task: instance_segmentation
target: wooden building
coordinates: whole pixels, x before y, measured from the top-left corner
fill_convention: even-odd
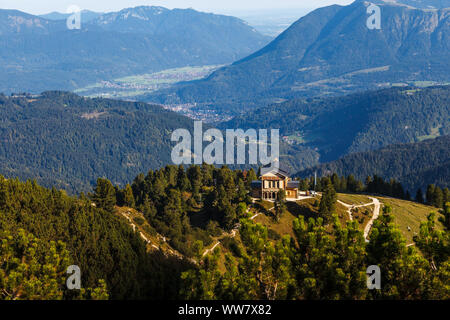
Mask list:
[[[273,169],[267,170],[261,169],[261,175],[258,180],[252,182],[252,196],[255,198],[272,201],[276,200],[277,194],[280,190],[284,190],[286,195],[286,199],[298,199],[299,195],[299,181],[293,181],[289,178],[288,173],[280,169]]]

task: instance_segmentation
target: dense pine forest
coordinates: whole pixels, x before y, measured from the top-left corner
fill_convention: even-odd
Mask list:
[[[147,254],[145,245],[126,223],[122,221],[110,211],[95,206],[91,199],[82,194],[78,197],[70,197],[63,191],[43,188],[32,181],[22,182],[0,177],[0,299],[76,299],[80,298],[97,299],[126,299],[151,298],[174,299],[178,297],[177,282],[171,277],[187,268],[182,262],[166,257],[162,253]],[[87,292],[68,292],[65,288],[66,270],[69,265],[78,265],[82,272],[82,286]]]
[[[364,183],[351,176],[341,177],[336,175],[320,178],[315,187],[322,194],[316,201],[317,211],[299,213],[291,226],[293,234],[276,234],[250,219],[249,208],[258,205],[249,195],[250,183],[258,176],[253,170],[241,171],[204,165],[187,167],[171,166],[139,175],[123,189],[100,177],[92,193],[69,196],[63,191],[43,188],[35,182],[0,178],[0,299],[319,299],[450,299],[449,283],[450,271],[450,192],[430,186],[420,201],[428,201],[436,207],[414,237],[414,245],[409,245],[393,221],[392,208],[387,204],[373,226],[367,243],[356,221],[342,221],[336,213],[336,192],[383,194],[401,198],[409,197],[398,182],[370,176]],[[117,213],[122,208],[138,210],[148,224],[148,234],[160,235],[177,254],[161,250],[151,250],[137,230]],[[71,263],[81,267],[83,289],[72,291],[65,288],[65,270]],[[366,270],[369,265],[380,265],[383,285],[381,290],[368,290],[366,286]],[[285,213],[287,203],[281,194],[272,212],[265,211],[275,225]],[[237,237],[226,236],[223,245],[208,253],[207,249],[220,234],[233,234]],[[303,189],[314,188],[314,179],[299,180]]]
[[[373,151],[354,153],[345,156],[338,160],[310,168],[296,174],[300,177],[312,176],[316,171],[319,176],[327,175],[331,172],[346,176],[352,174],[358,179],[362,180],[371,175],[376,174],[386,179],[393,178],[401,182],[405,189],[414,192],[420,188],[424,189],[430,184],[435,184],[442,188],[448,188],[450,180],[450,136],[445,136],[416,143],[393,145],[377,150]]]
[[[279,128],[282,136],[296,136],[297,145],[317,151],[320,156],[320,162],[333,161],[349,153],[374,150],[394,144],[420,142],[422,140],[450,134],[449,110],[450,100],[450,86],[438,86],[422,89],[409,87],[393,88],[374,91],[368,91],[344,96],[332,97],[319,97],[307,99],[297,99],[275,104],[246,113],[220,125],[224,128]]]
[[[446,138],[425,142],[436,137],[449,135],[449,85],[423,89],[411,88],[394,88],[339,97],[295,100],[273,105],[238,117],[228,122],[215,124],[220,129],[279,129],[282,137],[280,145],[280,160],[291,174],[319,165],[326,161],[339,161],[324,168],[325,175],[329,171],[344,175],[354,174],[361,181],[368,175],[376,174],[387,179],[396,178],[411,192],[430,184],[448,187],[448,151]],[[193,120],[155,105],[98,98],[94,99],[81,97],[71,93],[54,91],[36,95],[23,94],[10,96],[0,95],[0,138],[0,168],[3,175],[23,179],[36,179],[42,186],[62,188],[72,194],[89,191],[95,185],[97,177],[106,177],[115,184],[123,186],[141,172],[159,168],[171,162],[171,149],[175,144],[170,140],[172,132],[178,128],[193,129]],[[384,147],[383,151],[365,154],[356,153],[377,150]],[[399,146],[398,143],[418,143],[410,146]]]
[[[105,99],[89,99],[66,92],[45,92],[39,96],[25,95],[8,97],[0,94],[0,136],[2,140],[0,147],[0,170],[6,177],[19,177],[24,180],[35,179],[41,184],[48,187],[56,186],[72,193],[91,190],[97,178],[105,176],[111,179],[117,184],[132,180],[138,173],[151,168],[158,168],[170,162],[171,146],[170,133],[177,128],[192,128],[192,120],[154,105]]]

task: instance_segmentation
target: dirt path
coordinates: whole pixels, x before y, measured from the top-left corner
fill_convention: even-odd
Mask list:
[[[132,227],[134,233],[136,230],[136,229],[138,230],[141,238],[148,244],[152,244],[152,246],[152,247],[160,249],[156,246],[151,243],[151,241],[140,231],[138,227],[133,221],[126,213],[120,212],[121,216],[125,217],[129,222],[129,223]]]
[[[351,210],[355,208],[365,207],[368,206],[375,205],[375,202],[373,202],[361,205],[350,205],[339,200],[337,202],[344,206],[348,209],[348,212],[350,220],[353,220],[353,218]],[[375,198],[369,198],[373,200]]]
[[[215,248],[219,245],[220,245],[220,241],[218,241],[212,248],[205,250],[205,251],[202,256],[204,257],[205,256],[211,252],[213,252]]]
[[[257,217],[263,213],[261,212],[260,212],[256,214],[249,219],[252,220],[253,220]],[[266,210],[269,211],[270,211],[274,209],[276,207],[272,207],[272,208]]]
[[[380,201],[378,199],[370,197],[370,199],[372,199],[374,206],[375,206],[373,215],[371,220],[369,221],[364,230],[364,237],[366,240],[367,243],[368,241],[368,236],[371,229],[374,221],[379,217],[381,205]]]
[[[221,241],[219,239],[214,245],[212,248],[208,249],[206,249],[202,256],[204,257],[205,256],[211,252],[213,252],[215,248],[219,245],[220,245]],[[239,229],[239,227],[232,229],[230,233],[229,234],[225,232],[220,236],[223,237],[228,235],[232,238],[234,238],[235,237],[237,232]],[[252,220],[254,219],[262,213],[258,213],[251,217],[250,220]],[[250,209],[250,207],[248,207],[246,212],[249,213]],[[252,199],[252,203],[255,203],[255,199]]]
[[[374,209],[372,218],[369,221],[366,226],[364,230],[364,237],[367,243],[368,241],[368,236],[374,221],[379,217],[381,204],[379,200],[375,198],[371,197],[368,197],[373,201],[370,203],[359,205],[350,205],[339,200],[337,202],[349,209],[348,210],[348,213],[351,221],[352,219],[353,221],[352,210],[352,209],[374,205]]]

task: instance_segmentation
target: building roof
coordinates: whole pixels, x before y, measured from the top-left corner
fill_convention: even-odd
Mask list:
[[[287,188],[299,188],[300,183],[298,182],[300,181],[288,181],[287,184]]]
[[[261,168],[261,176],[273,175],[276,176],[283,178],[288,178],[289,176],[289,174],[285,171],[279,168]]]

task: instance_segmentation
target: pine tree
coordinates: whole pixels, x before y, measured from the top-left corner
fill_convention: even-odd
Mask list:
[[[406,200],[410,201],[411,199],[411,195],[408,189],[405,195],[405,200]]]
[[[155,207],[153,202],[149,199],[148,195],[145,195],[144,201],[140,208],[144,216],[150,224],[152,224],[157,213],[157,211]]]
[[[183,166],[181,164],[178,168],[177,179],[177,185],[181,192],[182,191],[187,191],[191,190],[191,184],[185,171]]]
[[[1,175],[0,176],[0,209],[5,210],[6,210],[9,208],[10,204],[10,198],[8,190],[7,183],[6,179]]]
[[[374,298],[391,299],[427,299],[431,298],[428,291],[429,285],[431,268],[429,264],[421,255],[417,253],[413,247],[407,247],[405,239],[400,231],[395,225],[391,207],[385,206],[383,209],[383,214],[374,222],[367,247],[367,265],[376,265],[380,267],[381,271],[381,290],[371,290],[370,293]]]
[[[223,210],[223,224],[225,229],[230,230],[232,229],[237,219],[237,216],[236,211],[231,204],[227,204]]]
[[[424,203],[424,199],[422,189],[419,188],[417,191],[415,199],[417,202],[422,204]]]
[[[443,208],[444,203],[443,202],[443,193],[441,188],[439,187],[435,187],[432,198],[432,205],[438,208]]]
[[[116,192],[114,187],[111,182],[107,179],[100,178],[97,180],[97,184],[94,190],[93,200],[97,207],[103,209],[107,211],[112,212],[116,203]]]
[[[444,207],[444,225],[446,228],[448,233],[449,231],[450,233],[450,202],[447,202]]]
[[[426,193],[426,203],[429,205],[433,205],[433,198],[435,187],[432,183],[431,185],[428,185]]]
[[[275,213],[275,217],[276,221],[279,221],[281,217],[284,213],[286,210],[286,195],[284,190],[280,190],[277,194],[277,196],[275,202],[275,210],[274,208]]]
[[[358,182],[353,175],[349,175],[347,179],[347,187],[350,192],[357,192],[358,190]]]
[[[240,178],[238,179],[237,188],[237,202],[241,202],[245,201],[247,196],[248,192],[243,180]]]
[[[128,184],[127,184],[124,190],[124,197],[123,202],[124,200],[124,205],[128,207],[135,207],[135,201],[132,189],[130,185]]]
[[[443,191],[443,207],[445,210],[445,204],[448,202],[450,202],[450,192],[448,188],[445,188]]]
[[[319,213],[326,223],[330,222],[331,220],[332,215],[335,211],[336,204],[337,200],[337,195],[330,180],[328,179],[329,180],[324,183],[326,183],[325,188],[322,194],[322,196],[319,207]]]
[[[246,181],[246,185],[248,189],[250,189],[251,183],[259,178],[257,176],[253,169],[252,167],[247,173]]]
[[[340,191],[341,182],[339,177],[336,173],[332,173],[334,174],[331,177],[331,181],[335,190],[338,191]]]

